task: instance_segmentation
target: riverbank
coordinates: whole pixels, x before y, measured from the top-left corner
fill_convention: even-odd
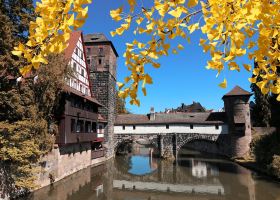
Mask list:
[[[233,159],[233,161],[244,167],[273,178],[279,181],[280,179],[280,131],[275,128],[269,128],[259,127],[259,129],[253,128],[252,133],[252,141],[250,145],[250,151],[246,157]]]

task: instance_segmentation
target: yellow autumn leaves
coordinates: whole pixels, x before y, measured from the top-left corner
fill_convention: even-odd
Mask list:
[[[128,44],[124,55],[126,59],[125,63],[132,74],[125,78],[124,82],[118,84],[121,91],[119,95],[124,98],[130,97],[132,104],[140,105],[137,93],[140,89],[146,95],[146,84],[152,84],[152,79],[145,69],[148,65],[158,69],[160,65],[158,59],[162,56],[166,56],[170,53],[176,54],[183,49],[185,44],[176,44],[178,37],[190,42],[190,35],[199,29],[205,36],[201,39],[199,44],[205,53],[208,52],[212,57],[207,63],[206,69],[216,70],[218,75],[224,70],[237,71],[244,69],[253,73],[253,77],[248,80],[256,84],[264,94],[271,92],[277,94],[280,101],[280,79],[279,75],[280,41],[280,0],[210,0],[206,1],[198,0],[151,0],[153,5],[145,6],[144,1],[126,0],[130,8],[127,14],[123,6],[110,12],[112,19],[121,23],[119,27],[111,32],[111,36],[121,35],[132,27],[135,35],[145,35],[146,41],[135,40]],[[88,8],[84,5],[91,3],[91,0],[43,0],[35,6],[38,17],[35,21],[30,22],[29,39],[26,44],[19,44],[12,53],[25,59],[28,64],[20,69],[23,75],[39,67],[42,63],[47,64],[46,56],[51,53],[59,53],[65,50],[72,30],[81,27],[87,17]],[[252,71],[252,66],[248,63],[244,63],[240,66],[235,59],[247,55],[249,59],[259,64]],[[228,81],[224,80],[219,86],[225,88]]]
[[[121,21],[121,25],[115,30],[111,32],[111,36],[121,35],[131,27],[137,27],[132,30],[135,35],[145,34],[148,41],[142,42],[135,40],[130,44],[128,44],[124,56],[126,59],[126,64],[131,73],[121,85],[120,97],[131,97],[131,103],[139,105],[139,100],[137,97],[137,92],[141,86],[145,96],[146,92],[145,85],[140,83],[144,81],[146,74],[145,69],[147,65],[151,65],[155,67],[160,67],[158,60],[161,56],[167,55],[171,52],[175,54],[180,50],[184,48],[183,44],[175,44],[178,38],[182,38],[189,42],[191,33],[199,29],[205,36],[199,43],[204,52],[208,52],[211,56],[211,60],[208,61],[206,68],[217,71],[219,75],[223,70],[238,71],[244,69],[251,72],[253,67],[248,63],[244,63],[240,66],[236,59],[247,55],[249,59],[258,63],[257,67],[253,71],[254,77],[250,78],[249,81],[256,83],[264,94],[270,92],[280,95],[280,89],[279,64],[280,52],[280,27],[279,23],[280,19],[280,0],[210,0],[206,1],[198,0],[176,0],[172,1],[164,0],[152,0],[153,4],[145,7],[141,2],[141,7],[137,8],[136,1],[129,1],[130,9],[129,13],[124,13],[123,7],[111,11],[111,17],[116,21]],[[225,79],[218,85],[224,89],[227,85],[227,80]],[[172,48],[172,46],[177,46],[177,48]],[[146,45],[138,45],[143,43]]]
[[[27,61],[28,65],[24,66],[20,69],[21,74],[24,75],[28,73],[33,69],[38,69],[41,64],[47,64],[47,60],[46,57],[51,53],[60,53],[64,51],[67,47],[71,32],[73,28],[76,29],[80,28],[85,22],[86,17],[87,19],[88,7],[84,4],[90,4],[92,0],[43,0],[40,2],[36,2],[36,7],[35,11],[38,16],[35,21],[31,21],[30,25],[28,41],[26,44],[20,44],[11,52],[15,55],[23,58]]]

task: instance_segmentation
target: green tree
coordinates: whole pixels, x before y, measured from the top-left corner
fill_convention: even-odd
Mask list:
[[[17,81],[16,78],[21,77],[19,70],[20,67],[26,64],[24,60],[12,55],[11,52],[15,44],[27,41],[30,20],[34,19],[33,4],[32,0],[16,0],[12,1],[4,0],[0,0],[0,79],[0,177],[0,191],[8,195],[12,198],[16,198],[20,193],[25,192],[32,188],[36,187],[35,182],[36,178],[35,174],[40,158],[52,148],[57,128],[56,121],[53,115],[57,110],[56,108],[57,102],[61,100],[61,93],[65,78],[68,78],[68,67],[62,55],[48,55],[49,63],[47,67],[43,67],[36,71],[31,71],[22,81]]]
[[[254,124],[254,126],[263,126],[268,127],[270,126],[271,114],[270,98],[269,94],[263,94],[260,89],[256,84],[251,84],[251,90],[252,90],[254,94],[255,104],[252,111],[252,117]],[[256,81],[261,81],[261,77],[259,76],[255,77],[253,74],[253,78],[255,78],[258,80]],[[255,69],[257,67],[257,63],[255,61],[254,65]]]
[[[126,105],[125,99],[121,98],[118,96],[117,95],[116,102],[116,110],[117,114],[128,114],[131,113],[127,110]]]

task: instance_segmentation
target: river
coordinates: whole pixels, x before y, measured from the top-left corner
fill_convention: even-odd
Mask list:
[[[200,152],[184,149],[181,151],[177,162],[173,164],[169,162],[160,160],[151,156],[150,149],[145,147],[138,147],[132,151],[132,153],[126,156],[117,156],[104,164],[99,166],[85,169],[66,178],[54,184],[34,192],[29,199],[36,200],[138,200],[189,200],[214,200],[218,199],[233,200],[280,200],[280,184],[268,178],[251,171],[225,159],[210,155],[201,154]]]

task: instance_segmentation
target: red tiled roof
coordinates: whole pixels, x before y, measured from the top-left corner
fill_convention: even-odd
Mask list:
[[[80,31],[75,31],[71,33],[68,46],[65,50],[65,58],[68,59],[66,60],[71,59],[73,53],[76,47],[78,41],[82,34],[82,32]]]
[[[129,114],[125,114],[117,115],[116,121],[115,124],[118,125],[125,125],[144,124],[185,124],[183,123],[190,124],[222,124],[226,122],[226,116],[224,112],[211,112],[213,113],[205,112],[196,113],[198,112],[194,113],[156,113],[155,116],[156,114],[155,120],[149,120],[149,115]]]
[[[232,96],[248,96],[252,95],[251,93],[238,86],[235,86],[232,90],[224,95],[223,98],[225,97]]]

